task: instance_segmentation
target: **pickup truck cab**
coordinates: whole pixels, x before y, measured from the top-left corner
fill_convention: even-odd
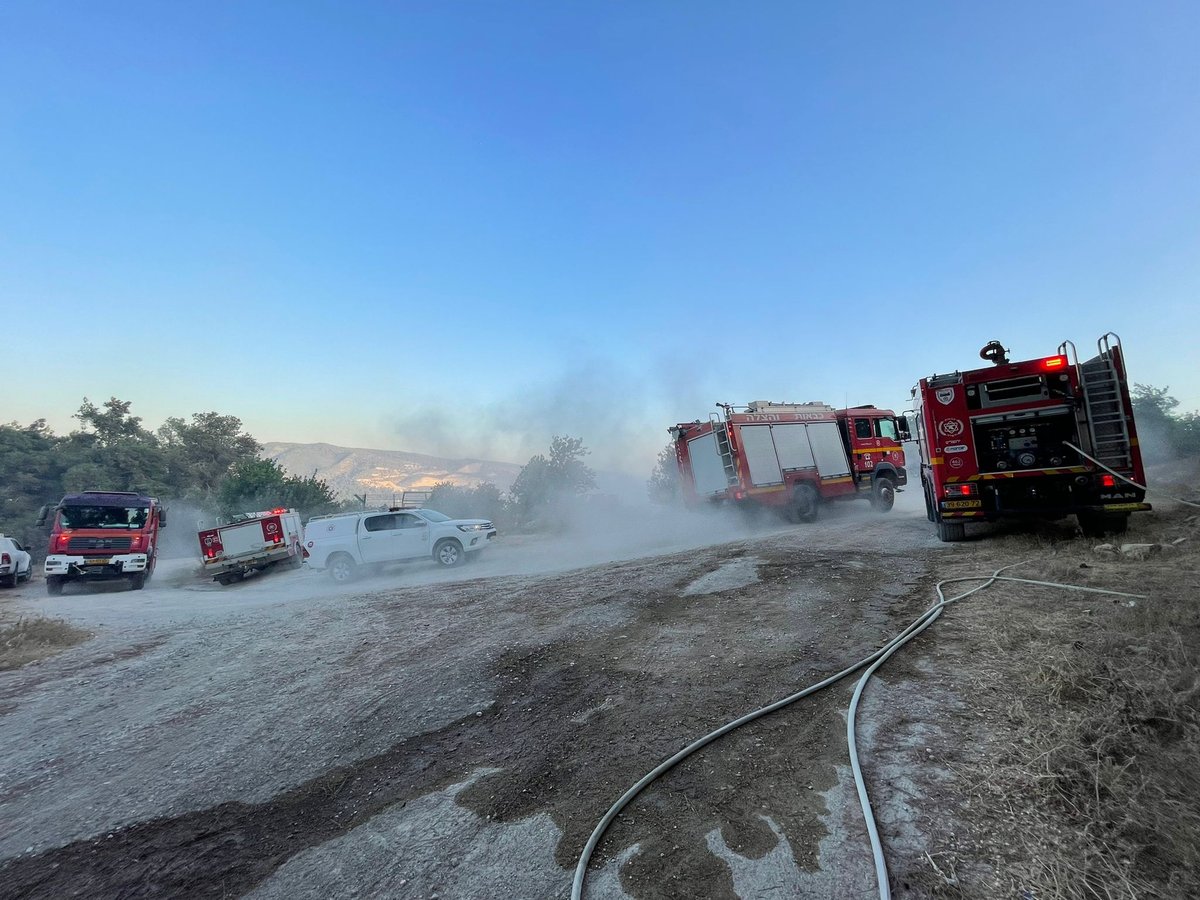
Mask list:
[[[486,519],[453,519],[433,510],[422,509],[393,509],[337,514],[313,517],[305,526],[304,553],[307,565],[316,570],[327,570],[335,582],[346,582],[356,577],[360,567],[431,557],[441,566],[451,567],[459,565],[488,545],[496,536],[495,526]]]

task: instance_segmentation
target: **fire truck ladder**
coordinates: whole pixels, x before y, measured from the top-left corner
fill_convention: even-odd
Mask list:
[[[736,465],[734,461],[726,424],[717,413],[710,413],[710,420],[713,433],[724,470],[728,486],[736,485],[738,481]]]
[[[1115,333],[1107,333],[1098,340],[1098,356],[1077,364],[1083,391],[1084,412],[1094,455],[1102,464],[1123,474],[1133,474],[1130,437],[1127,425],[1128,413],[1124,400],[1121,373],[1115,362],[1114,353],[1119,353],[1120,339]]]

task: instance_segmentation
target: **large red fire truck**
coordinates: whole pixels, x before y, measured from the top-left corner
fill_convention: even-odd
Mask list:
[[[47,558],[43,564],[47,590],[50,595],[59,595],[68,581],[93,582],[126,579],[133,590],[141,590],[155,570],[159,529],[166,526],[166,512],[155,498],[132,492],[87,491],[66,495],[57,505],[42,507],[37,524],[42,525],[53,515]]]
[[[901,440],[908,439],[905,423],[891,411],[865,406],[837,410],[823,403],[777,403],[756,400],[745,407],[722,403],[706,422],[681,423],[670,428],[685,502],[722,502],[775,508],[794,521],[813,521],[824,501],[865,498],[879,511],[891,510],[897,492],[907,481]]]
[[[962,541],[967,523],[1013,517],[1061,518],[1073,514],[1087,535],[1124,532],[1130,512],[1151,509],[1143,500],[1145,480],[1119,338],[1111,333],[1099,338],[1097,355],[1081,363],[1073,343],[1065,341],[1054,356],[1012,363],[998,341],[989,342],[979,354],[993,366],[922,379],[913,391],[922,480],[928,518],[936,524],[941,541]]]

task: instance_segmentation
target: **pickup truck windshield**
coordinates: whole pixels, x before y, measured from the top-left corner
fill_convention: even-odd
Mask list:
[[[70,506],[61,508],[59,519],[60,527],[68,529],[103,529],[134,530],[144,528],[150,512],[149,508],[136,507]]]
[[[414,512],[432,523],[437,523],[450,521],[450,517],[431,509],[415,509]]]

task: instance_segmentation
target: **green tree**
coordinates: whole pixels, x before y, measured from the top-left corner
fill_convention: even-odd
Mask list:
[[[553,436],[549,457],[541,454],[533,456],[516,477],[510,492],[518,519],[526,525],[542,519],[559,522],[563,517],[568,500],[584,495],[595,487],[595,473],[582,461],[589,451],[584,447],[581,439],[564,436]]]
[[[425,506],[455,518],[487,518],[495,523],[506,519],[506,508],[500,491],[495,485],[486,482],[474,487],[468,487],[447,482],[436,483]]]
[[[190,423],[179,417],[170,417],[158,431],[158,438],[165,452],[168,481],[177,495],[201,499],[211,495],[225,476],[240,462],[257,458],[262,446],[250,435],[242,431],[242,421],[234,416],[207,412],[193,414]]]
[[[674,444],[672,443],[661,450],[657,457],[655,466],[647,483],[647,491],[651,502],[667,505],[677,502],[681,495],[681,487],[680,476]]]
[[[28,547],[40,552],[41,538],[35,526],[37,511],[43,504],[56,501],[61,497],[63,468],[60,446],[62,439],[55,436],[47,426],[44,419],[40,419],[23,428],[15,422],[0,426],[0,532],[14,537]]]
[[[330,511],[338,507],[336,496],[326,483],[314,475],[309,477],[291,476],[274,460],[255,458],[238,461],[216,490],[220,515],[228,516],[278,507],[295,508],[305,517]]]

